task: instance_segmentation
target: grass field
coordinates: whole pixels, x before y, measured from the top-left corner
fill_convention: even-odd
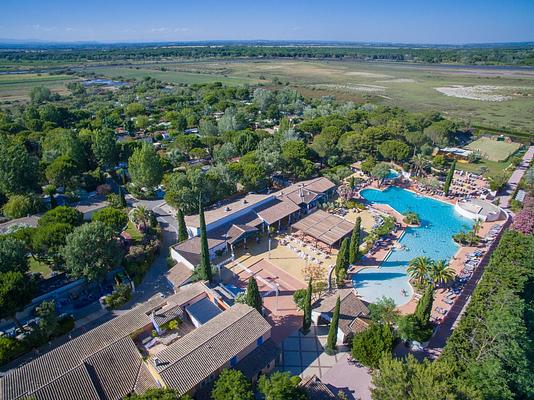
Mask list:
[[[505,69],[448,67],[385,63],[372,63],[341,61],[298,61],[288,60],[254,61],[223,61],[173,62],[164,65],[170,72],[149,71],[153,68],[160,68],[162,64],[157,66],[143,65],[143,71],[161,79],[178,79],[183,74],[186,78],[197,72],[205,79],[227,76],[235,81],[259,81],[270,85],[275,78],[296,88],[305,96],[319,97],[325,95],[333,95],[340,100],[367,101],[397,106],[412,111],[438,111],[448,116],[476,125],[534,133],[534,85],[534,71]],[[114,77],[113,67],[101,70]],[[125,71],[122,66],[118,71]]]
[[[112,78],[139,79],[149,76],[165,82],[177,84],[183,83],[186,84],[199,84],[215,82],[221,82],[228,85],[232,85],[253,84],[259,81],[246,77],[239,77],[225,74],[196,72],[185,72],[171,68],[162,72],[159,67],[147,65],[138,67],[94,67],[83,69],[87,72],[92,72]]]
[[[506,160],[510,156],[516,152],[521,146],[521,144],[512,142],[513,143],[508,143],[500,141],[493,140],[485,137],[482,137],[466,146],[467,148],[471,150],[480,152],[483,158],[493,161],[497,162]]]
[[[41,273],[45,278],[49,276],[51,272],[52,272],[50,268],[47,264],[40,262],[31,257],[28,258],[30,268],[30,272],[35,273]]]
[[[7,74],[5,75],[0,75],[0,101],[23,101],[29,99],[29,94],[32,88],[38,86],[44,86],[57,93],[64,94],[68,92],[66,88],[66,84],[76,79],[71,76],[65,75],[33,74]]]

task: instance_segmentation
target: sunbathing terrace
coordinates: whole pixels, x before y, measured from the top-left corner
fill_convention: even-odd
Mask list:
[[[163,386],[178,390],[182,394],[192,392],[212,381],[224,367],[242,368],[253,378],[273,367],[278,353],[274,350],[265,353],[261,348],[264,344],[270,349],[276,349],[270,338],[272,328],[254,308],[241,304],[225,309],[212,292],[201,282],[179,289],[176,294],[166,298],[155,296],[147,302],[48,352],[36,359],[18,368],[8,372],[0,380],[0,399],[13,400],[31,397],[37,400],[119,400],[131,393],[143,393],[146,389]],[[211,312],[209,321],[205,318],[201,323],[186,318],[190,312],[206,309],[206,304],[196,305],[207,300],[213,303],[209,308],[218,307],[220,312]],[[178,318],[181,322],[178,328],[165,334],[164,324]],[[163,332],[155,338],[151,336],[152,328]],[[156,340],[158,351],[154,350]]]

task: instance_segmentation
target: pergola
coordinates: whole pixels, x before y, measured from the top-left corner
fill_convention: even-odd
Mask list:
[[[291,231],[296,230],[301,232],[305,235],[315,239],[316,243],[320,242],[331,248],[340,242],[342,239],[351,234],[354,226],[351,222],[347,221],[340,217],[328,213],[322,210],[317,210],[291,226]]]

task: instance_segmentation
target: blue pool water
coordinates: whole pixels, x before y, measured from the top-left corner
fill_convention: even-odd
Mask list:
[[[410,260],[418,256],[426,256],[436,260],[440,259],[449,260],[456,252],[458,247],[452,239],[452,235],[460,231],[470,229],[474,222],[456,213],[452,205],[426,197],[420,196],[412,192],[396,187],[390,187],[383,191],[372,189],[366,189],[361,192],[361,196],[371,203],[387,204],[402,214],[409,211],[414,211],[419,215],[421,222],[421,227],[407,228],[404,235],[399,242],[405,249],[394,249],[378,268],[365,268],[353,276],[353,285],[365,300],[372,302],[383,296],[391,297],[397,305],[401,305],[409,301],[413,291],[409,282],[409,278],[406,272],[406,268]],[[408,296],[402,295],[402,288],[407,292]]]
[[[244,292],[244,289],[242,289],[232,284],[227,284],[225,285],[224,285],[227,290],[234,295],[234,297],[238,295],[243,292]]]
[[[400,174],[395,170],[391,169],[389,173],[386,175],[384,179],[387,180],[392,180],[398,178]]]

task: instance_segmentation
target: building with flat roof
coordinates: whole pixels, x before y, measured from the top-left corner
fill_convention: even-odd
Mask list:
[[[119,400],[131,393],[141,393],[151,387],[167,387],[178,390],[181,394],[192,393],[213,381],[223,368],[236,366],[248,356],[262,352],[258,348],[270,342],[271,326],[255,309],[241,303],[229,308],[203,283],[198,282],[180,289],[175,294],[166,298],[155,296],[147,302],[48,352],[28,363],[6,373],[0,380],[0,399],[5,400],[25,399],[30,397],[40,400],[68,400],[72,399],[93,400]],[[259,358],[262,362],[248,362],[249,373],[257,374],[270,370],[274,365],[274,360],[264,356]],[[179,320],[177,332],[166,331],[165,325],[174,320]],[[151,333],[154,329],[160,334],[154,339]],[[190,320],[189,315],[195,315],[195,321]]]
[[[450,159],[455,159],[461,162],[468,162],[469,158],[474,152],[470,150],[465,149],[456,147],[445,147],[434,151],[433,155],[442,155]]]
[[[463,216],[474,220],[479,219],[483,221],[492,222],[506,218],[505,217],[504,211],[498,206],[488,201],[477,199],[469,199],[467,200],[459,200],[455,205],[455,210]]]

